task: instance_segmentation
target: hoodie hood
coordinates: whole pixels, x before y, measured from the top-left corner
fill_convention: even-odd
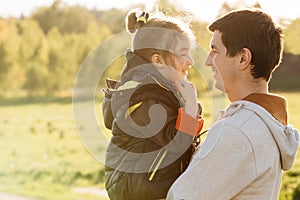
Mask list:
[[[276,119],[283,124],[286,125],[288,124],[287,103],[286,99],[280,96],[273,94],[254,93],[249,95],[243,99],[257,104],[259,105],[265,109]]]
[[[232,114],[241,108],[250,110],[256,113],[265,123],[268,127],[276,143],[280,153],[281,162],[281,166],[282,170],[289,170],[292,166],[295,160],[296,153],[298,149],[299,143],[299,135],[298,130],[291,125],[287,123],[287,117],[286,100],[279,96],[267,94],[251,94],[242,100],[238,101],[232,103],[227,110],[226,115]]]

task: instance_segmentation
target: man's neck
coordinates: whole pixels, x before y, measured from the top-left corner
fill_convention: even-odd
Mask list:
[[[233,87],[229,89],[226,92],[229,99],[232,102],[243,99],[249,95],[255,93],[263,93],[267,94],[268,92],[268,83],[264,80],[255,80],[257,81],[253,81],[246,83],[247,82],[237,84],[236,87]]]

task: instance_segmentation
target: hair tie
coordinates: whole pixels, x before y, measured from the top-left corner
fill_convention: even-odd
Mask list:
[[[138,13],[136,13],[136,16],[137,20],[135,21],[139,22],[143,22],[145,25],[147,21],[148,16],[147,18],[147,13],[143,11],[144,12]]]

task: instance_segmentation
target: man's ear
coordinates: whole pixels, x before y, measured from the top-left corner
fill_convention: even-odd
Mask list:
[[[159,54],[153,54],[151,60],[152,63],[162,64],[161,58]]]
[[[240,70],[244,70],[245,69],[249,66],[251,65],[252,55],[251,51],[247,48],[243,48],[241,51],[239,58],[240,56],[240,64],[239,66]]]

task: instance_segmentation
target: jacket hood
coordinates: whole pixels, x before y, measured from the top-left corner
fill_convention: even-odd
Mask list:
[[[126,53],[125,57],[126,55],[126,60],[127,62],[121,74],[121,77],[123,77],[126,73],[135,68],[139,66],[147,63],[148,62],[141,57],[134,53],[131,49],[127,49]]]
[[[265,123],[268,127],[276,143],[280,153],[281,162],[281,166],[282,170],[287,170],[291,168],[295,160],[296,153],[298,149],[299,143],[299,135],[298,130],[291,125],[287,123],[287,117],[286,100],[282,97],[276,95],[266,94],[252,94],[242,100],[234,102],[230,105],[227,111],[232,110],[230,113],[237,110],[238,108],[242,108],[250,110],[256,113]]]

